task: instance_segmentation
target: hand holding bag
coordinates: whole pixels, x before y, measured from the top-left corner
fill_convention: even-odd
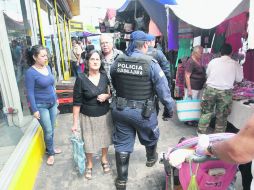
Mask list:
[[[85,170],[85,161],[86,159],[84,151],[84,143],[82,139],[76,134],[78,133],[74,133],[70,140],[71,140],[72,144],[73,152],[73,157],[74,163],[78,170],[81,175],[83,175]]]

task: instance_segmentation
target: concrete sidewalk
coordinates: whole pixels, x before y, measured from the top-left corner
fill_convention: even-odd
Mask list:
[[[46,166],[46,155],[37,178],[34,190],[85,190],[83,189],[92,190],[115,190],[114,181],[116,174],[116,170],[114,152],[114,148],[112,145],[109,149],[109,160],[111,163],[112,172],[109,174],[103,174],[102,168],[100,164],[100,155],[94,155],[93,180],[88,180],[83,177],[85,176],[79,176],[73,165],[72,156],[72,149],[70,141],[72,122],[72,114],[64,114],[58,116],[58,126],[55,131],[56,146],[62,148],[63,153],[55,156],[55,164],[52,166]],[[165,174],[163,165],[158,163],[154,167],[150,168],[145,166],[146,157],[145,154],[145,148],[139,142],[137,138],[136,140],[134,152],[131,154],[129,168],[129,179],[127,185],[127,190],[165,190]],[[176,116],[169,121],[163,121],[160,115],[158,116],[161,135],[158,144],[158,153],[165,152],[171,147],[175,146],[182,136],[189,137],[195,136],[196,132],[196,127],[189,127],[179,122]],[[240,185],[241,181],[238,176],[236,189],[238,190],[242,189]]]

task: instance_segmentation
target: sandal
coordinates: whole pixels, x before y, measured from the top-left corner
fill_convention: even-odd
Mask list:
[[[61,154],[62,152],[62,150],[58,148],[55,148],[54,151],[55,154]]]
[[[89,180],[93,179],[92,178],[92,168],[86,168],[85,173],[85,178]]]
[[[47,162],[46,161],[47,165],[52,166],[54,163],[54,156],[52,154],[50,157],[49,155]]]
[[[110,173],[110,171],[111,171],[109,162],[103,163],[102,161],[101,163],[103,170],[104,174]]]

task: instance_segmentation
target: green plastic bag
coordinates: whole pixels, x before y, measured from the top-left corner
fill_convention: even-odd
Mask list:
[[[81,175],[83,175],[85,171],[85,167],[86,157],[84,151],[84,143],[81,137],[78,136],[76,132],[71,138],[70,140],[71,140],[73,151],[73,157],[74,163],[76,167],[80,174]]]
[[[195,173],[193,173],[192,168],[192,161],[189,162],[190,169],[190,173],[191,177],[190,182],[188,186],[188,189],[186,190],[199,190],[199,187],[197,182],[196,175],[198,171],[199,167],[199,162],[196,167]]]
[[[197,185],[196,175],[192,175],[191,178],[190,182],[188,186],[188,189],[186,190],[199,190],[198,183]]]

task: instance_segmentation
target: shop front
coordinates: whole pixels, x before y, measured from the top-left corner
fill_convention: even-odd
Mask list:
[[[26,52],[32,45],[41,44],[47,48],[48,54],[48,63],[52,70],[56,81],[68,80],[69,76],[69,61],[70,47],[69,20],[74,16],[79,15],[79,0],[70,1],[46,0],[13,0],[11,1],[0,1],[0,97],[0,185],[1,189],[18,189],[20,184],[27,180],[27,187],[22,189],[32,189],[35,178],[44,154],[44,145],[40,128],[38,123],[31,115],[24,85],[24,75],[28,67],[26,61]],[[27,172],[28,167],[34,169],[31,171]]]

